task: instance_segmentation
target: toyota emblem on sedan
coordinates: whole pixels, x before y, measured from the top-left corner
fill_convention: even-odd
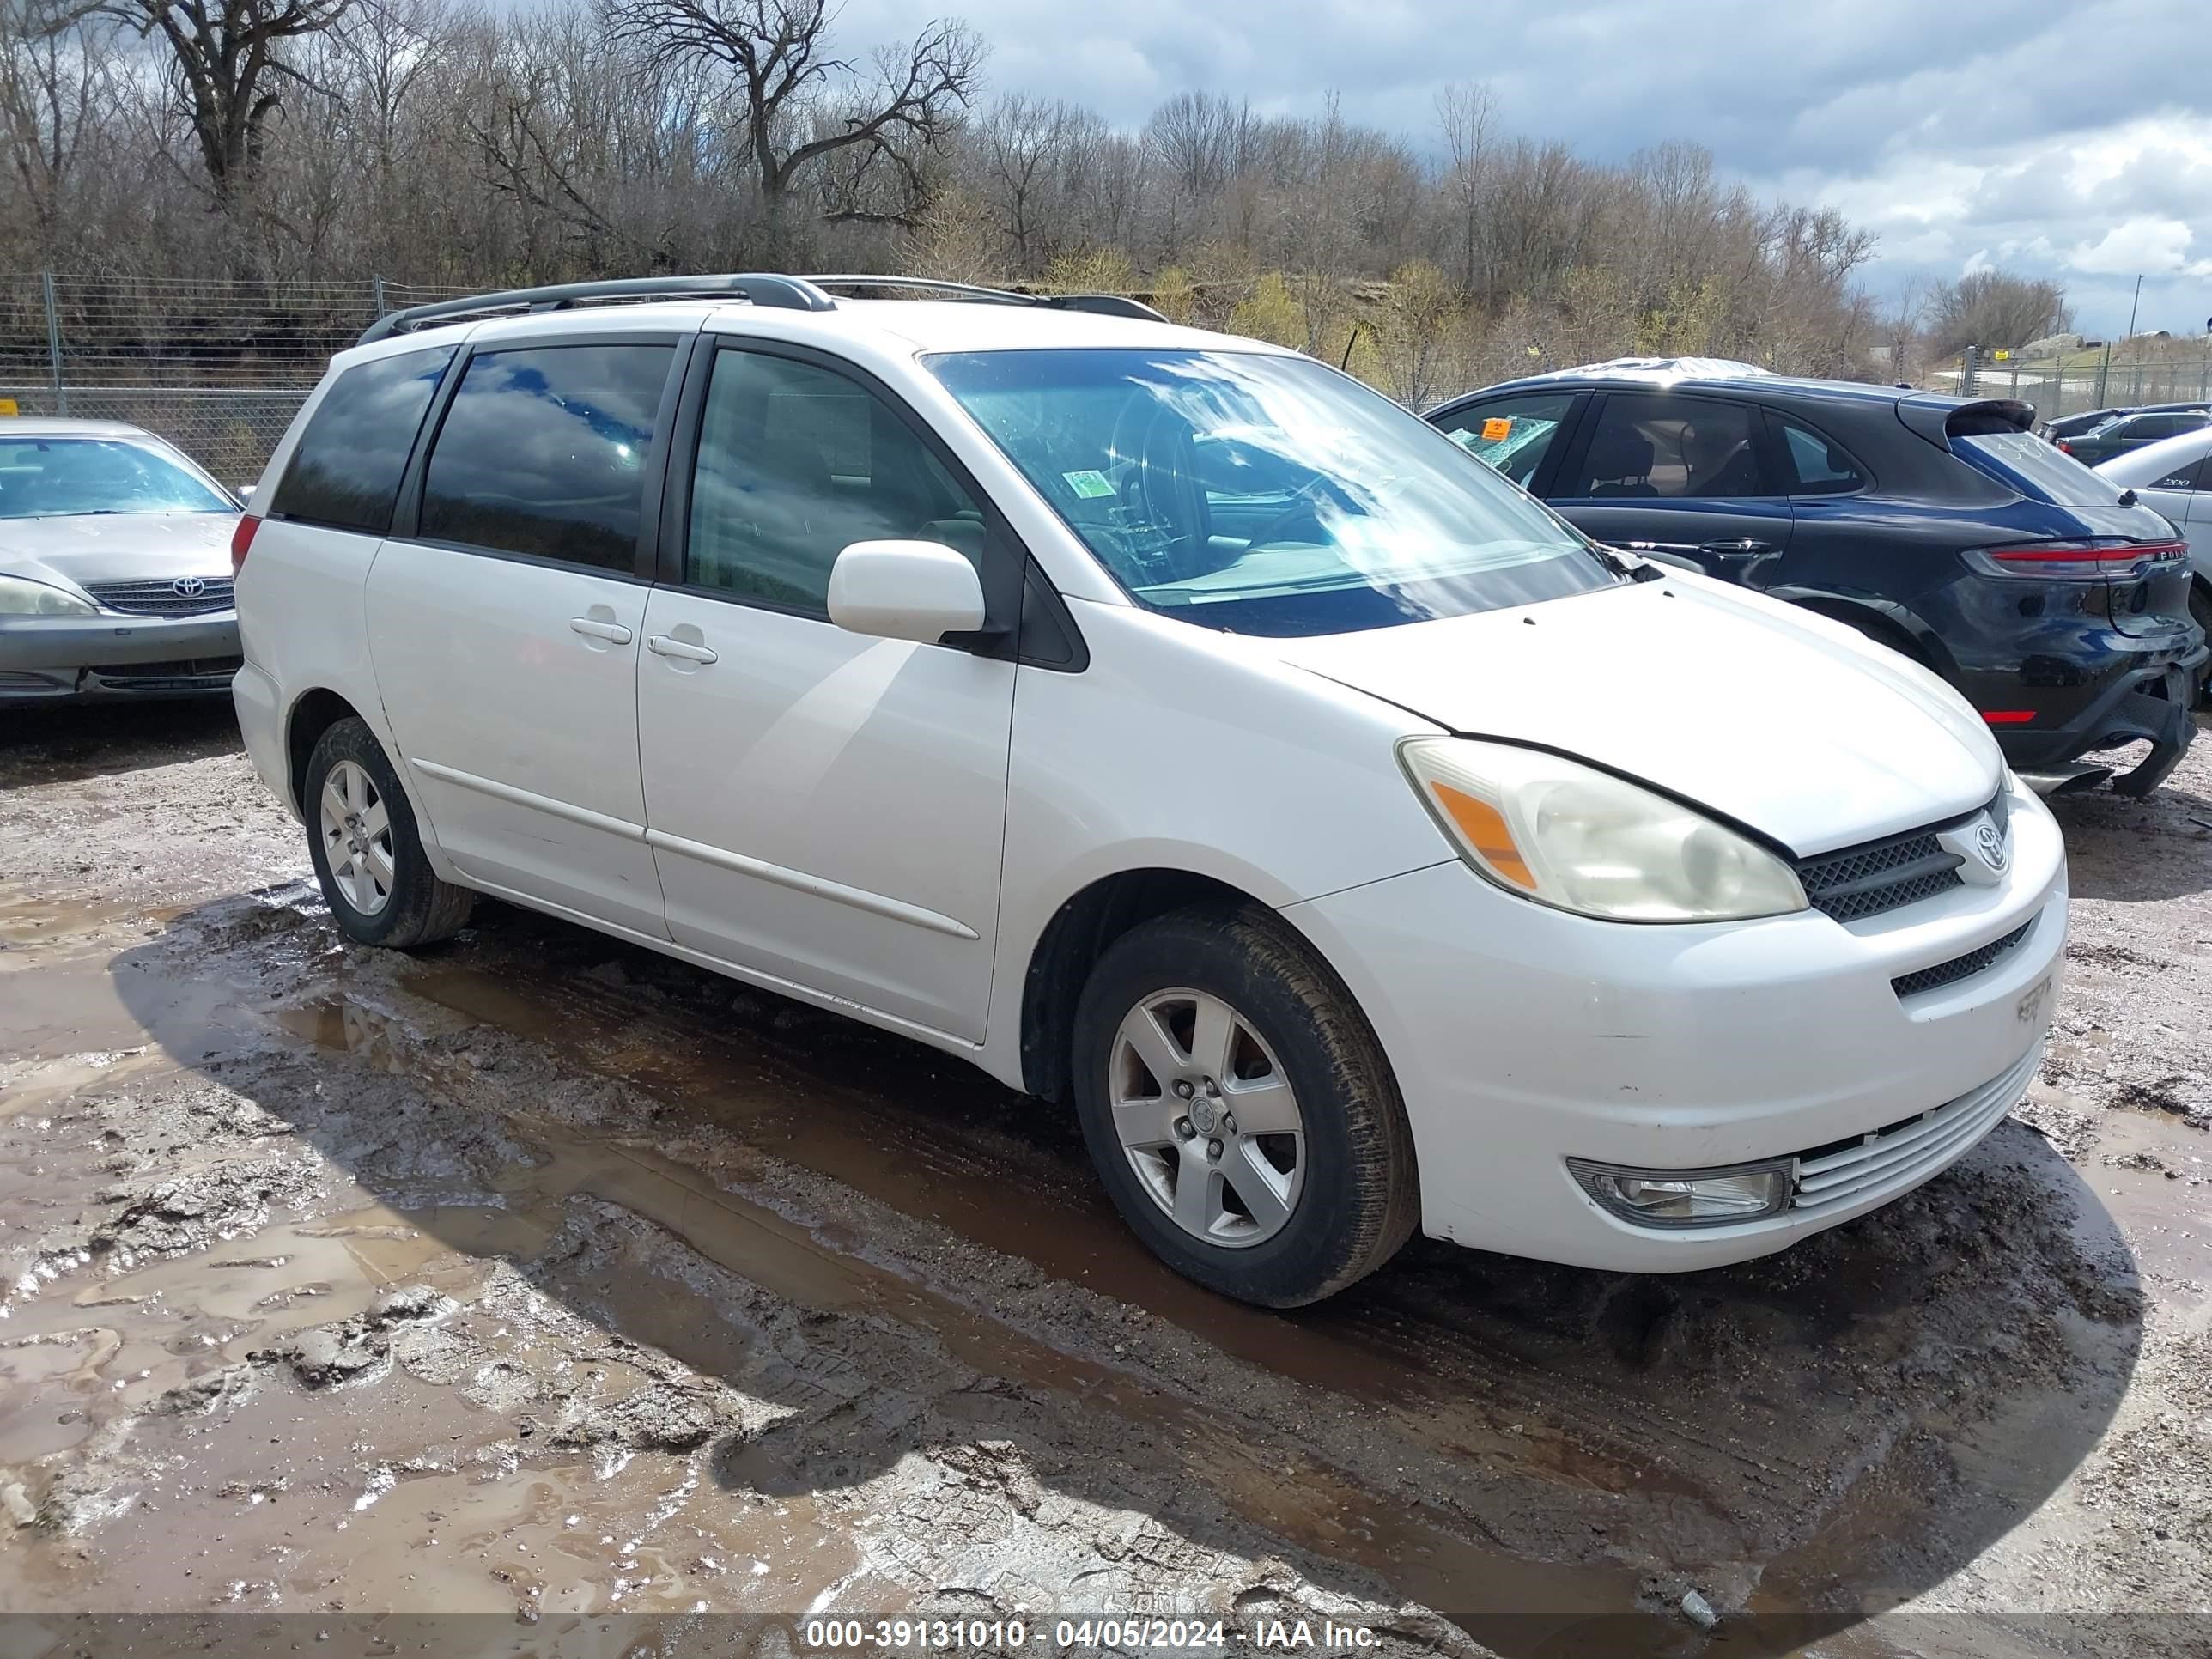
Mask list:
[[[207,584],[205,579],[197,576],[185,576],[173,580],[172,586],[174,593],[182,598],[193,598],[202,596],[206,591]]]
[[[1976,830],[1976,846],[1981,858],[1992,872],[2002,872],[2006,867],[2008,858],[2002,832],[1994,823],[1984,821]]]

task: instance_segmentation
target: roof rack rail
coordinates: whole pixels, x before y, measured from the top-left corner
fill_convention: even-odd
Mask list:
[[[738,297],[757,306],[816,312],[835,310],[835,301],[817,286],[803,279],[783,275],[762,273],[650,277],[586,282],[500,291],[426,304],[390,313],[376,319],[361,335],[356,343],[366,344],[444,319],[491,312],[557,310],[594,301]]]
[[[819,289],[892,289],[945,293],[981,302],[1049,307],[1164,322],[1169,319],[1156,309],[1128,296],[1099,293],[1038,295],[945,280],[889,274],[847,274],[811,275],[800,280]]]

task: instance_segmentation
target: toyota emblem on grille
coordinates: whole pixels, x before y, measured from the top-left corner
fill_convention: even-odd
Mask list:
[[[179,597],[194,598],[203,595],[208,587],[205,579],[196,576],[186,576],[174,580],[172,584],[173,592]]]
[[[1976,848],[1984,862],[1994,872],[2002,872],[2006,867],[2008,857],[2002,834],[1994,823],[1985,821],[1978,826],[1976,834]]]

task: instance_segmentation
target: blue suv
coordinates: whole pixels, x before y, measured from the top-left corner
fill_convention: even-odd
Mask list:
[[[1695,359],[1630,359],[1516,380],[1443,403],[1426,418],[1601,544],[1627,547],[1790,600],[1847,623],[1942,674],[1983,714],[2014,769],[2051,788],[2092,787],[2112,773],[2080,757],[2147,738],[2150,752],[2112,787],[2138,796],[2156,788],[2186,751],[2209,648],[2191,616],[2185,544],[2160,514],[2033,434],[2032,405],[1777,375],[1740,363]]]

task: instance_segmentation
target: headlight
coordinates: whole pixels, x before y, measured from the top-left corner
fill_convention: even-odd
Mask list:
[[[0,615],[28,616],[97,616],[97,607],[82,599],[52,586],[21,578],[0,575]]]
[[[1565,910],[1597,918],[1646,922],[1688,922],[1746,919],[1804,910],[1808,902],[1793,870],[1767,850],[1701,813],[1598,769],[1541,751],[1464,738],[1421,738],[1402,742],[1399,752],[1410,777],[1440,825],[1474,869],[1508,891]]]

